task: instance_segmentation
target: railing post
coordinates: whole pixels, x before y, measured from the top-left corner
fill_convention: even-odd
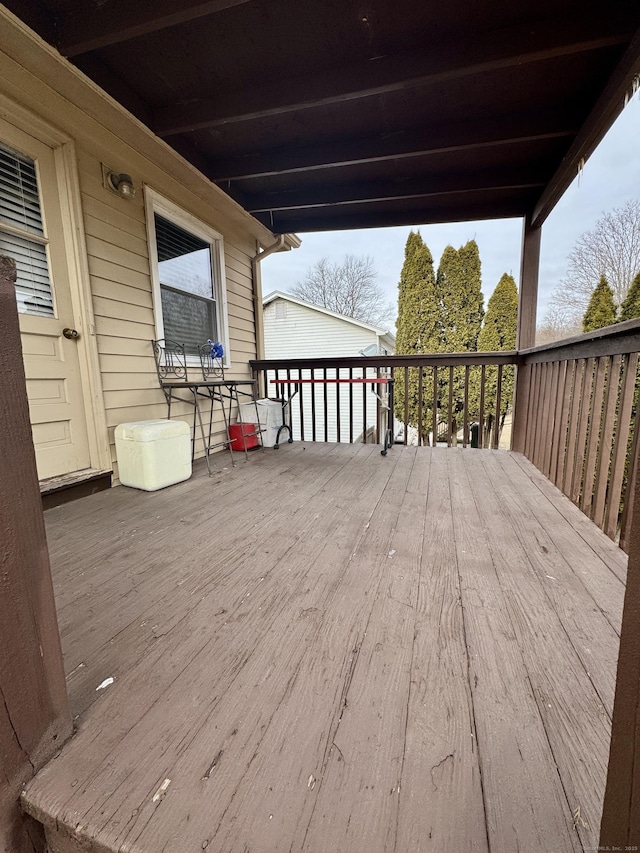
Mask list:
[[[517,335],[516,336],[516,351],[520,351],[535,346],[538,287],[539,267],[541,236],[541,228],[532,226],[529,214],[524,220],[523,228],[521,264],[521,279],[519,295]]]
[[[34,850],[33,840],[28,837],[19,807],[21,787],[49,760],[71,732],[71,726],[39,487],[30,425],[15,294],[15,263],[0,256],[0,357],[3,367],[0,376],[0,526],[2,533],[0,552],[0,712],[0,752],[2,767],[0,782],[0,850]]]
[[[640,674],[640,633],[637,628],[640,615],[640,479],[636,478],[631,512],[628,569],[621,632],[608,771],[600,833],[600,849],[632,849],[637,845],[640,834],[640,739],[637,734],[640,729],[640,705],[639,696]],[[632,462],[635,470],[638,464],[637,456]],[[636,455],[640,450],[640,441],[636,446]]]
[[[519,363],[516,369],[516,376],[513,405],[511,445],[511,450],[520,453],[524,453],[525,449],[528,415],[528,406],[530,386],[531,369],[527,364]]]

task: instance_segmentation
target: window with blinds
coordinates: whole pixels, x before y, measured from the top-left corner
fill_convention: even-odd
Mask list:
[[[19,312],[54,317],[54,308],[47,253],[47,240],[44,233],[35,163],[27,157],[0,143],[0,253],[15,259],[17,268],[16,294]]]
[[[156,213],[154,217],[164,338],[183,344],[187,353],[197,354],[199,345],[205,344],[209,339],[220,340],[216,299],[216,283],[214,277],[215,268],[211,244],[188,232],[174,223]]]

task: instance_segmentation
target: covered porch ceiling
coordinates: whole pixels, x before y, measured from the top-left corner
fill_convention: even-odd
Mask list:
[[[295,0],[65,0],[7,0],[10,9],[273,232],[309,231],[521,216],[539,226],[623,106],[640,66],[640,4],[619,0],[585,6],[569,0],[466,0],[445,4],[413,0],[327,0],[303,3]]]

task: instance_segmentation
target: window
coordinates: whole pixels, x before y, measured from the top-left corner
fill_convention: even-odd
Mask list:
[[[183,344],[188,355],[195,356],[198,352],[198,346],[210,339],[223,342],[226,353],[228,339],[224,306],[222,243],[220,236],[178,209],[160,199],[153,191],[147,190],[151,205],[150,213],[153,225],[152,237],[155,244],[155,278],[158,336]]]
[[[55,315],[47,252],[48,241],[45,236],[40,201],[37,175],[34,161],[0,143],[0,252],[14,259],[17,267],[16,293],[19,313],[51,317]]]

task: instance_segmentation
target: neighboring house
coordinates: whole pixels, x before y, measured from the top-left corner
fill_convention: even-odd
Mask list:
[[[265,358],[323,358],[339,356],[390,355],[395,354],[395,336],[385,329],[307,302],[284,292],[274,291],[263,298],[264,314]],[[376,423],[376,399],[368,385],[364,390],[361,385],[341,385],[340,392],[341,423],[348,424],[353,413],[351,430],[340,435],[340,441],[362,438],[363,431],[372,432]],[[327,435],[324,437],[324,387],[321,392],[316,385],[314,407],[318,440],[337,441],[336,418],[330,414],[336,411],[337,393],[335,384],[328,384],[326,389],[327,419]],[[313,390],[307,384],[302,391],[304,403],[302,417],[305,438],[311,438],[312,400]],[[302,436],[299,400],[295,400],[292,409],[293,438],[299,440]],[[353,372],[354,377],[362,377],[362,370]],[[348,376],[348,371],[342,371],[343,378]],[[323,378],[319,371],[316,378]],[[336,376],[334,371],[328,378]],[[268,394],[274,398],[275,392]]]
[[[223,342],[230,376],[249,377],[249,360],[259,355],[260,293],[256,254],[275,243],[273,234],[14,17],[0,7],[3,44],[0,59],[0,254],[14,258],[18,266],[17,296],[33,436],[40,480],[58,486],[117,473],[113,430],[118,423],[166,417],[166,404],[158,383],[150,341],[165,336],[192,344],[212,338]],[[297,238],[286,236],[281,248],[298,245]],[[190,408],[173,410],[190,420]]]

